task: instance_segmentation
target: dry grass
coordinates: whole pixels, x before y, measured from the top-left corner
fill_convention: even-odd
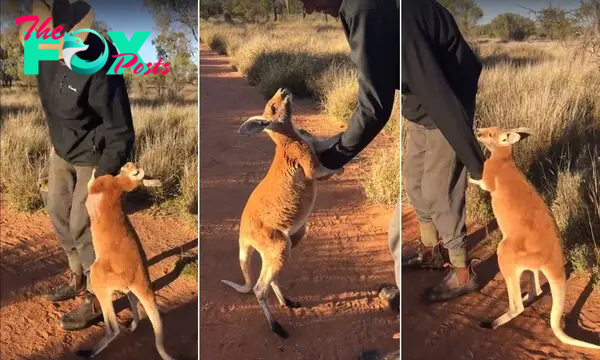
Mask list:
[[[600,271],[598,248],[594,239],[600,232],[600,213],[592,195],[594,189],[597,198],[598,179],[597,166],[600,138],[600,73],[592,60],[581,53],[574,55],[569,51],[578,44],[560,45],[551,43],[507,44],[480,45],[478,50],[485,66],[480,83],[476,120],[479,127],[494,126],[509,128],[524,126],[531,128],[536,134],[516,145],[514,151],[518,166],[534,184],[550,206],[555,217],[572,267],[577,271]],[[470,220],[481,221],[489,216],[489,201],[479,190],[469,189]]]
[[[146,193],[161,208],[172,210],[175,208],[185,214],[187,206],[197,198],[197,118],[196,89],[190,89],[185,92],[186,99],[183,104],[174,105],[134,93],[130,94],[136,137],[134,152],[134,160],[142,166],[150,176],[160,179],[163,183],[163,187]],[[38,188],[38,176],[47,164],[48,151],[50,147],[47,128],[44,122],[38,98],[33,91],[18,87],[2,89],[1,95],[0,168],[1,172],[0,185],[3,199],[14,208],[25,211],[40,209],[43,204]]]
[[[399,141],[394,141],[389,147],[380,149],[374,158],[367,177],[361,181],[366,197],[371,201],[381,204],[392,206],[397,203],[400,195],[400,184],[401,178],[398,170],[400,166],[400,150]]]

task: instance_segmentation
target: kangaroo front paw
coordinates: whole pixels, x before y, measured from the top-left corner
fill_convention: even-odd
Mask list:
[[[138,323],[137,321],[133,320],[130,324],[128,328],[130,332],[134,332],[137,329]]]

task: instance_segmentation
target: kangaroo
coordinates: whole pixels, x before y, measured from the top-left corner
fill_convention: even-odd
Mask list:
[[[156,347],[163,360],[174,360],[164,350],[162,323],[146,266],[146,258],[137,235],[122,206],[122,198],[124,194],[132,191],[141,185],[152,187],[161,186],[160,181],[144,179],[144,170],[129,162],[120,169],[120,173],[116,176],[107,175],[98,177],[93,176],[88,185],[88,194],[101,194],[96,217],[91,213],[91,232],[96,258],[90,269],[90,281],[103,313],[106,335],[91,351],[80,351],[79,355],[92,358],[103,350],[119,335],[120,331],[113,304],[112,296],[114,292],[126,293],[130,303],[134,319],[128,329],[133,332],[139,323],[138,301],[142,304],[151,322],[154,329]]]
[[[542,294],[539,279],[539,271],[543,273],[549,282],[552,298],[550,325],[556,337],[565,344],[600,350],[600,346],[575,339],[565,334],[560,323],[564,308],[566,285],[564,258],[557,226],[549,208],[533,186],[517,168],[512,155],[512,145],[532,134],[528,128],[520,128],[508,130],[493,127],[476,129],[476,137],[492,154],[484,164],[482,180],[468,180],[491,193],[493,211],[503,238],[498,246],[497,253],[499,268],[507,286],[509,306],[508,311],[491,322],[483,322],[479,325],[485,328],[495,329],[521,314],[524,310],[524,301],[530,302]],[[524,271],[529,271],[531,284],[529,293],[521,297],[520,278]]]
[[[252,277],[250,268],[251,258],[256,249],[262,258],[262,269],[253,290],[272,331],[282,338],[289,338],[288,334],[274,318],[267,304],[269,286],[272,288],[281,305],[290,308],[299,308],[300,304],[285,297],[280,288],[277,278],[285,262],[290,256],[292,248],[298,245],[305,233],[307,219],[312,210],[316,196],[316,185],[315,180],[327,178],[335,174],[341,174],[343,169],[330,170],[321,165],[315,151],[318,142],[308,132],[296,129],[292,123],[291,94],[288,89],[279,89],[267,103],[263,115],[251,117],[240,126],[238,133],[248,135],[254,135],[264,131],[268,134],[276,146],[274,159],[266,175],[251,194],[241,216],[239,239],[239,261],[246,284],[241,285],[225,280],[221,281],[242,293],[248,293],[252,288]]]

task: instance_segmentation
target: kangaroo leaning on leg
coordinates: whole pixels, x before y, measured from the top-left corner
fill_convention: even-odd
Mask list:
[[[263,260],[260,276],[253,290],[273,332],[283,338],[288,338],[288,334],[274,318],[267,304],[268,287],[271,286],[281,305],[293,308],[301,306],[283,295],[278,282],[278,276],[286,260],[290,257],[291,249],[297,245],[305,233],[307,219],[312,210],[316,196],[316,185],[315,180],[342,173],[344,169],[330,170],[321,165],[315,152],[316,140],[306,131],[296,129],[292,123],[291,94],[287,89],[279,89],[266,105],[263,115],[251,117],[239,128],[239,134],[254,135],[264,131],[270,136],[276,146],[274,159],[268,172],[249,197],[241,218],[239,240],[239,258],[245,284],[239,285],[227,280],[221,280],[239,292],[248,293],[252,288],[252,277],[250,267],[251,256],[256,249]]]
[[[80,351],[80,355],[94,357],[103,350],[118,336],[120,331],[115,312],[112,297],[114,292],[127,293],[134,317],[129,330],[134,331],[139,323],[138,300],[145,309],[154,329],[156,347],[163,360],[173,360],[164,349],[162,323],[152,288],[139,239],[122,206],[122,198],[125,193],[132,191],[141,185],[155,187],[160,185],[160,181],[144,179],[144,171],[131,163],[126,163],[117,176],[106,175],[91,179],[88,185],[88,194],[101,194],[96,215],[90,218],[93,244],[96,258],[90,269],[90,277],[91,285],[100,304],[104,318],[105,336],[91,351]]]
[[[550,321],[552,330],[559,340],[566,344],[600,350],[600,346],[575,339],[566,335],[561,327],[561,319],[564,309],[566,286],[566,278],[563,253],[557,227],[550,210],[533,186],[517,168],[512,155],[512,145],[532,133],[527,128],[507,130],[496,128],[483,128],[476,131],[477,138],[491,153],[491,157],[485,161],[482,180],[468,180],[491,193],[493,211],[503,236],[497,250],[498,264],[507,286],[509,305],[508,312],[490,322],[483,322],[481,326],[494,329],[513,319],[524,311],[523,301],[532,301],[542,293],[539,281],[539,271],[543,273],[548,280],[552,296],[552,305]],[[520,278],[524,271],[530,271],[531,289],[525,297],[521,297]]]

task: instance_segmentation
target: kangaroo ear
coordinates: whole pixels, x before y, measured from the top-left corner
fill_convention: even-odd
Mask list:
[[[518,128],[512,129],[501,134],[500,138],[500,142],[506,145],[511,145],[532,135],[532,131],[529,128],[522,127]]]
[[[143,179],[143,181],[142,182],[145,187],[158,187],[162,186],[162,184],[160,180],[154,179]]]
[[[529,128],[525,127],[520,127],[510,130],[512,131],[519,134],[520,135],[520,139],[522,140],[528,137],[533,135],[533,131]]]
[[[269,126],[271,122],[262,116],[253,116],[243,123],[240,127],[238,131],[239,134],[248,135],[255,135],[261,132]]]

